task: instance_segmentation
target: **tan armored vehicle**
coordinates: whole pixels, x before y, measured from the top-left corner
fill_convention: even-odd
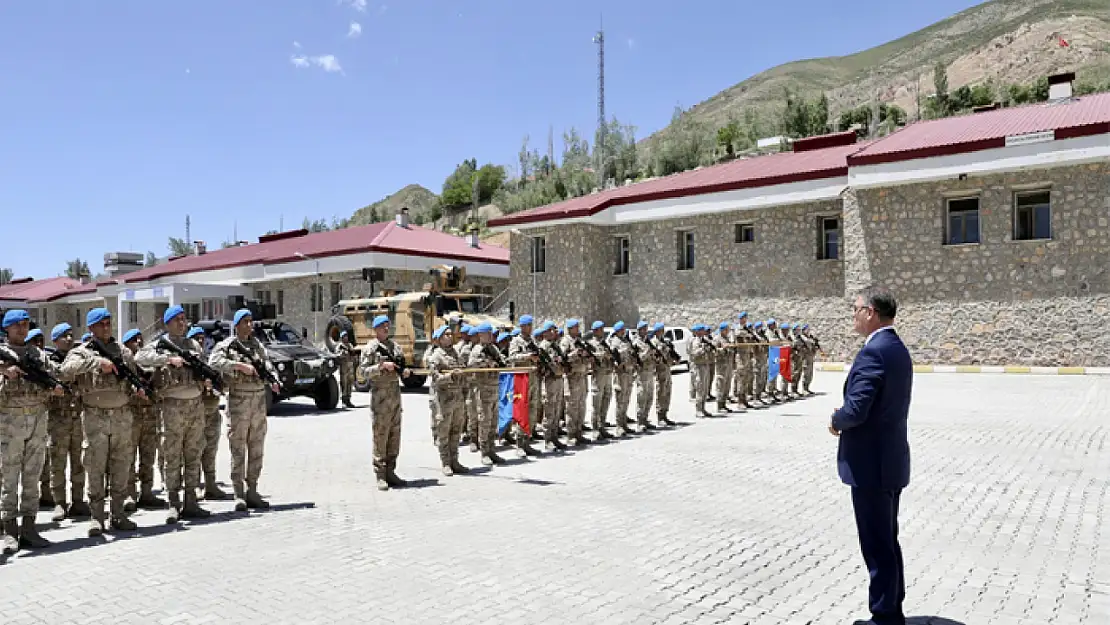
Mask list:
[[[511,328],[512,322],[483,313],[492,298],[488,295],[474,293],[462,288],[465,278],[465,268],[442,265],[430,269],[431,282],[425,284],[423,291],[411,292],[383,291],[382,296],[341,300],[332,309],[332,316],[326,327],[325,341],[329,350],[333,350],[341,332],[346,331],[357,348],[365,345],[374,335],[371,323],[375,316],[386,315],[390,318],[391,338],[403,349],[406,365],[416,368],[421,366],[423,357],[435,329],[447,323],[449,316],[461,316],[463,323],[473,325],[488,321],[494,328]],[[426,382],[426,376],[414,374],[402,379],[407,388],[418,388]],[[355,388],[363,392],[369,389],[369,381],[361,378],[356,374]]]

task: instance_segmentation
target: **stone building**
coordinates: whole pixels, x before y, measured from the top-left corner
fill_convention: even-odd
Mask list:
[[[1110,93],[1074,98],[1057,84],[1051,102],[913,124],[875,142],[857,143],[852,132],[801,140],[788,152],[732,162],[605,191],[490,221],[491,227],[512,232],[509,294],[519,310],[558,320],[571,316],[612,321],[643,318],[678,325],[734,319],[742,309],[758,318],[808,322],[820,335],[827,360],[849,360],[862,342],[851,333],[850,301],[859,288],[871,283],[891,286],[900,300],[899,327],[918,364],[1110,365],[1110,260]]]

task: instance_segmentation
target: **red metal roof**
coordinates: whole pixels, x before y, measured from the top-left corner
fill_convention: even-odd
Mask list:
[[[47,279],[9,284],[0,287],[0,299],[35,303],[52,301],[72,294],[96,292],[96,284],[82,284],[78,281],[65,277],[56,277]]]
[[[187,256],[121,276],[124,282],[135,283],[168,276],[257,264],[267,265],[301,261],[298,252],[312,258],[319,258],[360,253],[379,252],[508,265],[510,252],[504,248],[483,244],[476,248],[472,247],[461,237],[414,225],[404,228],[391,221],[332,231],[287,237],[269,238],[263,242],[251,245],[210,251],[202,255]]]
[[[1097,94],[1055,103],[1040,103],[915,123],[874,143],[848,158],[849,167],[955,154],[1005,147],[1006,137],[1054,130],[1056,140],[1097,134],[1110,133],[1110,94]]]
[[[848,175],[847,156],[861,149],[861,144],[856,143],[797,152],[786,152],[730,162],[588,195],[490,220],[489,226],[506,226],[581,217],[593,215],[610,206],[788,183],[837,177]],[[844,141],[843,132],[824,140],[834,143]]]

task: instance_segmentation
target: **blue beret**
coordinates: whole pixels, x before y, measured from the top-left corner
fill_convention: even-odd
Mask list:
[[[30,318],[26,311],[17,309],[13,309],[6,312],[3,318],[2,324],[0,326],[5,329],[13,325],[22,321],[28,321]]]
[[[491,324],[487,322],[482,322],[484,323],[479,324],[476,329],[477,333],[492,333],[493,329]]]
[[[248,317],[253,317],[249,309],[240,309],[234,314],[233,321],[233,325],[238,325],[243,318]]]
[[[51,340],[55,341],[62,337],[66,333],[71,331],[72,327],[67,323],[63,323],[55,325],[51,332]]]
[[[531,315],[525,315],[520,318],[520,325],[528,325],[532,324],[534,320]]]
[[[198,326],[192,326],[188,331],[185,338],[192,338],[198,335],[204,334],[204,330]]]
[[[543,327],[544,331],[548,331],[549,330],[554,329],[557,327],[555,323],[549,320],[544,323]]]
[[[465,334],[469,334],[473,327],[468,324],[463,324],[460,328],[460,332]]]
[[[373,318],[372,324],[372,328],[377,328],[384,324],[389,322],[388,315],[379,315]]]
[[[122,342],[125,344],[130,342],[142,334],[139,329],[132,329],[123,335]]]
[[[579,320],[573,318],[566,321],[566,328],[568,329],[576,327],[579,325]]]
[[[471,327],[466,333],[470,336],[476,336],[480,333],[478,327]]]
[[[505,332],[503,331],[499,333],[498,334],[496,338],[496,342],[500,342],[505,340],[509,338],[509,335]]]
[[[652,328],[652,332],[656,332],[661,331],[664,329],[664,324],[661,322],[656,322]]]
[[[745,328],[749,329],[753,327],[753,324],[750,322],[746,322],[744,325]]]
[[[533,330],[532,334],[533,338],[536,338],[543,334],[546,331],[542,328],[537,328]]]
[[[590,329],[595,330],[604,328],[604,322],[598,320],[594,322],[593,322]]]
[[[809,324],[807,323],[802,325],[802,329],[804,330],[809,328]]]
[[[647,321],[641,320],[637,323],[637,329],[646,328],[648,325]]]
[[[81,342],[85,342],[92,338],[93,336],[91,332],[87,332],[83,334],[81,338]]]
[[[111,319],[111,312],[106,308],[94,308],[89,311],[86,316],[86,326],[90,326],[100,322],[106,319]]]
[[[764,322],[760,321],[756,321],[753,327],[756,328],[762,328],[764,324]]]
[[[623,321],[618,321],[613,327],[613,332],[616,332],[624,329],[625,325]]]
[[[776,323],[774,318],[771,318],[766,321],[767,325],[771,325]]]
[[[440,339],[443,335],[449,328],[445,325],[438,328],[433,332],[433,339]]]
[[[746,318],[748,314],[746,311],[743,311],[738,314],[738,318],[741,319]]]
[[[41,329],[36,328],[31,330],[25,338],[25,341],[28,342],[35,338],[43,335]]]
[[[719,325],[719,329],[722,330],[726,329],[730,326],[728,322],[721,322]]]
[[[176,305],[169,308],[164,312],[163,317],[163,322],[168,323],[174,318],[179,315],[183,315],[184,311],[183,307],[179,305]]]
[[[520,335],[521,333],[521,329],[519,328],[515,328],[510,332],[510,336],[515,337]]]

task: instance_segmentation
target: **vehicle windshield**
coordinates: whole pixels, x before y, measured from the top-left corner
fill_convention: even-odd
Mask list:
[[[283,323],[272,328],[268,327],[256,327],[255,334],[258,339],[265,343],[276,343],[301,344],[301,339],[300,335],[296,333],[292,327]]]
[[[459,312],[465,314],[477,314],[482,312],[482,307],[481,298],[477,296],[469,296],[465,297],[440,297],[438,306],[440,315],[453,312]]]

